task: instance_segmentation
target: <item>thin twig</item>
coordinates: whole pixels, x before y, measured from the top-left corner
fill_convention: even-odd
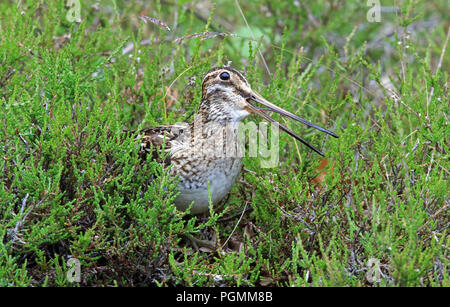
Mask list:
[[[417,117],[420,119],[421,118],[420,114],[419,114],[415,111],[402,100],[399,94],[398,94],[393,90],[387,87],[380,83],[380,84],[386,91],[390,92],[394,101],[398,101],[399,102],[404,106]]]
[[[196,66],[189,66],[189,67],[179,74],[170,84],[167,88],[167,89],[163,98],[164,104],[164,118],[166,122],[167,120],[167,107],[165,101],[166,96],[167,96],[170,91],[172,87],[179,78],[188,71],[192,69],[192,68]]]
[[[446,39],[442,49],[439,61],[435,71],[435,77],[439,71],[443,61],[444,56],[449,39],[450,33],[450,27],[448,27]],[[428,111],[429,107],[429,103],[430,103],[433,97],[434,93],[434,86],[432,86],[430,91],[430,95],[428,100],[427,98],[427,118],[429,121],[429,113]]]
[[[20,210],[19,215],[22,215],[25,207],[26,205],[27,200],[29,196],[29,193],[27,193],[22,201],[22,204]],[[14,233],[17,233],[19,228],[21,225],[23,221],[21,220],[19,220],[16,224],[16,225],[14,229]]]
[[[248,202],[246,202],[245,205],[244,209],[241,214],[239,219],[235,225],[235,226],[232,231],[228,238],[227,239],[221,247],[222,250],[229,240],[234,233],[241,220],[243,216],[246,211],[247,206]]]
[[[429,177],[432,167],[432,166],[434,159],[434,152],[432,152],[430,165],[429,166],[425,180],[426,183],[429,179]]]
[[[256,41],[256,39],[253,33],[242,10],[238,1],[239,0],[235,0],[235,3],[239,10],[242,17],[243,17],[244,21],[252,36],[255,41]],[[258,45],[258,51],[269,76],[271,76],[271,73],[266,62],[262,53]]]
[[[23,223],[26,217],[27,216],[23,216],[16,224],[11,234],[11,239],[10,241],[12,246],[14,244],[17,239],[17,235],[21,226]],[[29,193],[27,193],[22,201],[22,204],[19,212],[19,216],[23,215],[24,210],[26,205],[27,200],[29,196]]]

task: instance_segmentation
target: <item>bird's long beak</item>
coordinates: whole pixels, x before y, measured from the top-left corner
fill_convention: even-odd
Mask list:
[[[320,155],[323,156],[322,152],[307,142],[299,136],[282,124],[265,113],[263,111],[275,112],[283,116],[288,117],[292,119],[302,123],[308,126],[330,135],[336,138],[339,138],[336,134],[326,129],[316,125],[302,118],[279,107],[269,102],[256,92],[252,91],[246,98],[251,113],[256,113],[270,122],[274,123],[279,126],[280,129],[286,132],[290,135],[295,138]],[[268,109],[263,109],[258,107],[251,102],[253,101],[259,103],[266,107]]]

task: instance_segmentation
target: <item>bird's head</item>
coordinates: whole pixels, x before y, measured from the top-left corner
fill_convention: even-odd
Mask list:
[[[312,146],[299,136],[264,112],[274,112],[302,123],[337,138],[338,136],[330,131],[314,124],[269,102],[251,88],[250,84],[243,74],[233,68],[227,67],[217,67],[209,71],[203,79],[202,88],[202,103],[201,107],[204,112],[208,112],[209,119],[213,120],[229,122],[238,122],[251,114],[256,114],[277,125],[282,130],[286,132],[319,154],[323,155],[321,151]],[[257,104],[263,105],[262,109]]]

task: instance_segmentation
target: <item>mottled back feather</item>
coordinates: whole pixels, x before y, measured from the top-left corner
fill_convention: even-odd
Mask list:
[[[167,126],[163,126],[145,129],[141,131],[138,137],[140,140],[141,144],[139,153],[141,158],[145,160],[147,155],[151,154],[151,159],[156,161],[167,165],[171,163],[171,159],[170,152],[172,148],[172,142],[178,139],[184,132],[184,127],[173,125],[169,125]],[[165,150],[162,153],[161,150]]]

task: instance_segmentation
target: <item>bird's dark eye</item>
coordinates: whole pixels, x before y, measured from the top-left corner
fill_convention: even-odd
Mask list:
[[[229,80],[230,78],[230,76],[228,72],[222,72],[219,77],[221,78],[219,79],[226,81],[224,80]]]

